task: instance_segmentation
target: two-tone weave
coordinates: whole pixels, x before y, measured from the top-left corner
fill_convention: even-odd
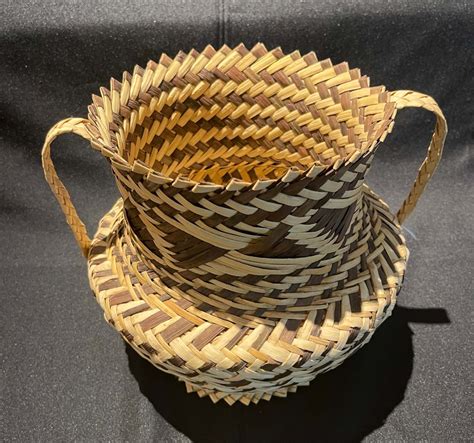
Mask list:
[[[243,45],[178,54],[173,60],[167,56],[124,75],[121,82],[112,78],[109,89],[101,88],[101,97],[94,96],[88,119],[68,119],[56,125],[47,136],[43,152],[45,174],[88,261],[90,283],[107,319],[142,356],[185,382],[188,390],[219,400],[248,403],[285,395],[341,362],[370,339],[377,326],[390,314],[403,278],[408,253],[399,225],[409,215],[440,160],[446,129],[444,116],[432,98],[412,91],[387,92],[383,86],[370,87],[368,78],[345,63],[333,66],[330,60],[318,61],[314,54],[284,53],[278,48],[269,52],[261,43],[249,50]],[[395,217],[364,182],[377,146],[392,129],[397,109],[411,106],[422,107],[436,113],[436,128],[428,152],[412,190]],[[56,136],[71,131],[84,137],[109,160],[122,198],[102,220],[92,243],[51,163],[50,146]]]

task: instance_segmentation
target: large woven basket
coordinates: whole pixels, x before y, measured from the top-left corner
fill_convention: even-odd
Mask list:
[[[414,207],[439,161],[447,129],[443,115],[433,98],[413,91],[387,92],[383,86],[369,87],[369,79],[343,63],[334,66],[330,60],[318,61],[313,52],[302,56],[298,51],[285,55],[279,48],[269,51],[261,43],[249,50],[243,45],[178,54],[174,59],[167,56],[124,75],[121,82],[112,78],[109,89],[101,88],[101,97],[94,96],[87,119],[71,118],[59,122],[48,132],[42,154],[45,175],[88,262],[90,283],[107,320],[135,350],[159,368],[185,381],[187,389],[217,401],[250,403],[293,392],[299,385],[307,385],[317,374],[336,367],[371,338],[374,331],[391,312],[403,278],[408,252],[399,226]],[[420,106],[436,114],[436,127],[428,152],[409,195],[395,217],[385,203],[364,184],[377,146],[391,130],[397,109]],[[83,136],[109,160],[122,197],[102,220],[92,242],[51,162],[50,145],[58,135],[70,132]]]

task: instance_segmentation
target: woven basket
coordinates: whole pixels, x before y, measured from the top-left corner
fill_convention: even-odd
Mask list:
[[[297,51],[286,55],[279,48],[269,51],[260,43],[250,50],[243,45],[178,54],[173,60],[167,56],[123,75],[122,83],[112,78],[109,89],[101,88],[101,97],[94,96],[87,119],[71,118],[59,122],[48,132],[42,154],[45,175],[88,262],[90,284],[107,320],[139,354],[186,383],[187,390],[232,404],[237,401],[247,404],[293,392],[299,385],[307,385],[317,374],[336,367],[371,338],[374,331],[392,311],[403,278],[408,252],[399,224],[411,213],[440,159],[447,128],[443,115],[433,98],[413,91],[387,92],[383,86],[369,87],[369,79],[344,63],[333,66],[330,60],[318,61],[313,52],[302,56]],[[397,110],[406,107],[422,107],[436,114],[436,127],[426,156],[411,191],[395,217],[385,203],[364,184],[377,146],[391,130]],[[85,138],[109,160],[122,197],[101,221],[92,242],[51,162],[50,145],[58,135],[72,132]]]

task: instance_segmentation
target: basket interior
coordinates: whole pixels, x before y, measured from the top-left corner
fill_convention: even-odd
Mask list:
[[[249,182],[282,177],[290,168],[304,171],[315,165],[335,168],[359,154],[371,149],[385,137],[394,116],[394,106],[383,86],[370,87],[368,77],[361,75],[359,69],[350,69],[346,62],[333,66],[330,59],[319,61],[313,52],[302,56],[298,51],[285,55],[279,47],[269,51],[260,43],[249,50],[243,44],[231,49],[225,45],[217,50],[210,45],[201,52],[178,53],[174,59],[163,54],[158,64],[150,60],[145,69],[137,66],[132,74],[124,72],[122,82],[112,79],[110,89],[101,88],[101,97],[95,96],[89,110],[89,118],[100,132],[100,143],[111,148],[131,165],[137,162],[146,168],[173,178],[180,176],[194,181],[227,184],[232,178]]]

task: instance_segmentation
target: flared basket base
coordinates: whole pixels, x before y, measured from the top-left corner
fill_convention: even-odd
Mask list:
[[[181,294],[172,288],[164,287],[159,279],[139,258],[124,229],[122,205],[121,200],[105,215],[93,240],[88,260],[90,284],[107,320],[138,353],[162,371],[172,374],[185,383],[187,392],[194,392],[215,402],[223,400],[229,404],[240,402],[247,405],[276,397],[285,397],[300,386],[306,386],[320,373],[333,369],[369,341],[377,327],[391,314],[404,275],[408,253],[400,226],[386,206],[369,188],[365,188],[364,197],[367,210],[365,236],[356,247],[361,256],[353,258],[364,264],[359,275],[348,277],[342,288],[340,283],[328,297],[315,301],[304,309],[279,313],[276,318],[261,318],[225,315],[217,309],[202,311],[200,302],[188,294]]]

